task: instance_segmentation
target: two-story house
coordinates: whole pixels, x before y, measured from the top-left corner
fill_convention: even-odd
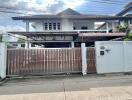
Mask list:
[[[82,44],[80,43],[86,43],[86,46],[93,46],[95,41],[99,41],[108,40],[114,39],[119,37],[123,37],[127,34],[125,33],[119,32],[116,27],[120,24],[121,21],[128,21],[132,19],[132,17],[130,16],[116,16],[100,15],[82,14],[69,8],[57,14],[53,15],[49,14],[42,15],[22,16],[14,17],[11,19],[16,20],[21,20],[26,23],[26,31],[20,32],[9,32],[9,33],[21,35],[27,37],[26,46],[27,48],[32,46],[33,45],[39,45],[42,47],[78,47]],[[102,22],[106,23],[106,26],[102,29],[96,29],[96,23],[98,22]],[[30,26],[34,28],[34,30],[30,30]]]

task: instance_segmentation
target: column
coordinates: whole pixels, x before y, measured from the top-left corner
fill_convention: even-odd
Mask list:
[[[0,68],[0,77],[2,78],[6,78],[6,67],[7,53],[7,47],[5,43],[0,43],[0,65],[1,63]]]
[[[29,32],[29,22],[27,20],[26,25],[26,32]]]
[[[26,32],[29,32],[29,23],[30,22],[26,21]],[[25,48],[29,48],[29,44],[27,40],[26,42],[25,43]],[[28,41],[28,38],[26,38],[27,39]]]
[[[25,44],[25,48],[29,48],[29,41],[26,41]]]
[[[85,75],[87,74],[87,61],[86,52],[86,48],[85,43],[81,43],[81,48],[82,60],[82,74]]]
[[[109,32],[109,24],[110,23],[106,22],[106,28],[108,34]]]
[[[71,48],[72,48],[76,47],[74,45],[74,41],[72,41],[71,44]]]

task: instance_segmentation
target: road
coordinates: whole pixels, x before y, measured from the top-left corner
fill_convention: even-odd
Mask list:
[[[100,75],[102,76],[95,75],[80,76],[78,75],[68,76],[64,76],[44,77],[30,77],[22,79],[21,78],[13,79],[9,81],[1,86],[0,87],[0,100],[132,100],[132,75],[122,75],[124,74],[118,75],[114,74],[115,75]]]

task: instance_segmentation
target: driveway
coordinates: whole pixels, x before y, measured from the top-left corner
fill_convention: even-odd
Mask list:
[[[1,86],[0,87],[0,100],[132,100],[132,75],[126,75],[120,74],[122,75],[118,75],[114,74],[116,75],[97,76],[97,75],[77,76],[66,76],[46,77],[30,77],[23,79],[13,79],[9,81]]]

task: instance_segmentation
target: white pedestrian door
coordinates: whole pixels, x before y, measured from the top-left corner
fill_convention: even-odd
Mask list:
[[[116,45],[113,45],[109,42],[98,42],[100,43],[96,43],[96,56],[97,60],[96,58],[97,62],[96,60],[97,67],[97,71],[98,73],[102,73],[117,72],[122,72],[124,71],[123,56],[123,52],[124,52],[122,48],[123,46],[124,45],[120,42],[117,42]]]

